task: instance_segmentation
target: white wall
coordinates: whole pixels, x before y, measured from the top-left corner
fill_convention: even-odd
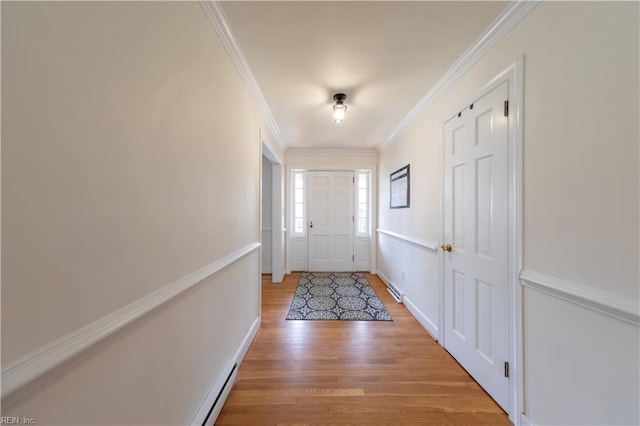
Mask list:
[[[288,149],[285,155],[285,160],[288,167],[296,167],[321,170],[336,170],[371,169],[377,167],[378,155],[375,150],[358,149],[350,150],[340,150]]]
[[[265,131],[258,110],[198,3],[39,3],[3,3],[2,8],[2,105],[3,109],[2,166],[2,370],[13,361],[176,282],[197,270],[259,241],[260,130]],[[259,252],[251,251],[229,266],[97,345],[92,352],[13,405],[3,404],[3,415],[33,416],[39,424],[184,424],[190,422],[205,397],[258,319],[260,306]]]
[[[272,227],[273,205],[272,199],[273,193],[272,187],[273,178],[272,174],[273,172],[272,162],[264,156],[262,158],[262,243],[262,273],[272,273],[272,237],[273,231]]]
[[[439,290],[438,273],[439,257],[436,251],[429,248],[437,245],[439,230],[439,163],[438,138],[427,142],[422,134],[415,137],[399,140],[379,155],[379,186],[378,244],[377,264],[378,272],[382,279],[391,284],[404,294],[405,304],[435,338],[439,334],[438,318]],[[390,174],[410,163],[410,208],[390,209]],[[405,132],[405,137],[419,131],[420,121]],[[392,232],[398,236],[392,236],[384,232]],[[406,240],[415,240],[421,244],[416,244]]]
[[[379,171],[380,198],[379,227],[417,239],[438,244],[441,160],[440,126],[459,105],[524,53],[525,62],[524,111],[524,269],[578,284],[587,290],[595,289],[630,306],[639,306],[639,248],[638,3],[544,2],[538,7],[411,124],[404,134],[380,154]],[[640,383],[638,327],[528,287],[524,292],[524,412],[533,424],[639,424],[640,418],[638,403]],[[424,316],[434,321],[439,317],[437,275],[441,255],[381,235],[377,257],[382,274],[399,283],[402,265],[393,259],[420,258],[406,273],[405,291]],[[388,174],[411,162],[411,209],[388,209]]]

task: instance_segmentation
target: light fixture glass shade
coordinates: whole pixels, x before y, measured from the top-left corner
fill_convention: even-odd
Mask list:
[[[344,120],[345,115],[347,108],[347,106],[343,104],[335,104],[333,107],[334,111],[333,115],[334,119],[334,122],[338,123],[342,123]]]

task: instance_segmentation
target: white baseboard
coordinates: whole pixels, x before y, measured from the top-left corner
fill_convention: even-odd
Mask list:
[[[221,401],[215,406],[219,408],[211,412],[211,418],[214,420],[209,422],[213,424],[219,413],[229,392],[235,381],[235,377],[237,373],[236,363],[232,360],[225,368],[207,394],[203,402],[191,422],[191,426],[201,426],[207,419],[212,406],[216,401],[216,399],[225,385],[225,384],[229,378],[225,391],[221,394]],[[214,417],[214,411],[218,411],[217,412]]]
[[[533,422],[528,419],[522,412],[520,415],[520,426],[536,426]]]
[[[398,286],[389,279],[382,271],[378,270],[377,269],[376,274],[387,286],[392,285],[396,288],[402,291],[403,291],[401,287]]]
[[[261,321],[259,316],[253,323],[242,342],[238,348],[232,360],[229,362],[207,394],[196,414],[191,421],[191,426],[201,426],[206,420],[208,425],[214,425],[217,418],[220,413],[236,379],[238,369],[257,333],[259,329]],[[209,413],[214,403],[216,404],[213,410]]]
[[[431,336],[437,341],[438,332],[438,328],[436,324],[432,321],[421,311],[417,307],[406,295],[402,289],[393,283],[391,281],[388,277],[386,277],[382,271],[378,270],[377,274],[386,285],[392,285],[401,290],[403,294],[403,303],[409,311],[414,317]]]
[[[240,366],[254,339],[260,327],[261,321],[261,317],[257,317],[252,325],[249,330],[235,354],[234,359],[236,363]]]
[[[405,294],[404,299],[404,304],[410,312],[414,317],[432,337],[436,342],[438,339],[438,327],[423,313]]]
[[[403,295],[403,290],[390,281],[381,271],[378,271],[378,274],[377,274],[386,285],[387,286],[387,290],[392,297],[393,297],[396,302],[402,304],[404,296]]]

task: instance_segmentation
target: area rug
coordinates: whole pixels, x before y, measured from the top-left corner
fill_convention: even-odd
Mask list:
[[[331,320],[392,321],[392,318],[370,284],[362,273],[318,273],[302,272],[286,320]]]

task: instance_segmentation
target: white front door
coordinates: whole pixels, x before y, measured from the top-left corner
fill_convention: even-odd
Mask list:
[[[508,356],[508,232],[509,228],[508,179],[508,119],[505,115],[505,102],[508,98],[508,84],[504,82],[445,123],[444,128],[444,249],[444,297],[445,303],[444,346],[491,396],[504,409],[509,412],[509,381],[505,373]]]
[[[308,175],[309,181],[308,224],[309,230],[308,265],[309,271],[341,272],[354,270],[354,215],[353,210],[354,200],[353,191],[354,172],[310,171]]]

